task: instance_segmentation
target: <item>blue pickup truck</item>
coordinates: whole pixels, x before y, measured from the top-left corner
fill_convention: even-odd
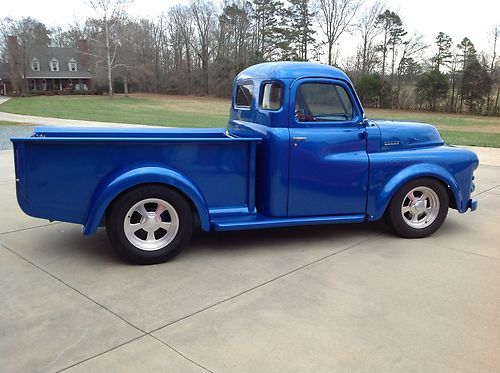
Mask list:
[[[196,225],[204,231],[242,230],[312,224],[368,222],[386,217],[398,235],[409,238],[425,237],[436,231],[445,220],[449,207],[463,212],[476,209],[478,203],[470,197],[475,185],[473,173],[478,166],[478,157],[472,152],[445,144],[434,126],[421,123],[368,120],[351,82],[343,72],[333,67],[313,63],[278,62],[255,65],[241,72],[235,79],[227,129],[102,129],[37,127],[30,138],[13,138],[18,202],[24,212],[35,217],[81,224],[86,236],[105,226],[111,242],[124,257],[135,263],[148,264],[166,261],[188,243]]]

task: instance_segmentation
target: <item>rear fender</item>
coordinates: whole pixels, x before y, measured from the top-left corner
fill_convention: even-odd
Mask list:
[[[367,209],[368,217],[368,221],[377,220],[382,217],[390,201],[399,188],[412,180],[423,177],[429,177],[437,179],[441,181],[450,188],[457,203],[459,207],[462,197],[458,183],[451,173],[442,167],[434,164],[417,164],[408,167],[402,170],[392,177],[385,185],[376,197],[376,198],[369,201],[375,201],[369,204]]]
[[[88,217],[83,229],[83,234],[88,235],[95,232],[103,219],[107,208],[114,199],[120,194],[126,190],[139,185],[149,183],[159,183],[171,186],[179,190],[189,198],[195,207],[199,216],[201,228],[207,232],[210,228],[208,209],[203,196],[194,184],[184,176],[178,172],[170,169],[159,167],[141,167],[121,173],[119,176],[111,177],[109,181],[97,188],[88,213]]]

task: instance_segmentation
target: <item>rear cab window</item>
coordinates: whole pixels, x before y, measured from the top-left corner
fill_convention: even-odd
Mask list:
[[[238,83],[236,88],[235,103],[234,101],[235,108],[244,109],[249,109],[251,106],[253,97],[253,93],[254,89],[253,82],[242,82]]]
[[[262,85],[260,99],[260,108],[267,110],[279,110],[282,105],[282,84],[275,82],[264,82]]]

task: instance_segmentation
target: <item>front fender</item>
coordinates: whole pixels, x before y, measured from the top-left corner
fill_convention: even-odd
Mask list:
[[[421,164],[417,164],[404,168],[392,177],[385,185],[374,199],[369,199],[367,208],[368,220],[377,220],[382,217],[391,199],[398,189],[408,182],[417,178],[426,177],[431,177],[440,180],[445,184],[449,186],[454,196],[455,200],[458,204],[462,201],[462,197],[458,182],[455,178],[449,171],[442,167],[434,164],[423,163]]]
[[[198,213],[202,230],[208,231],[210,227],[208,209],[203,196],[194,184],[187,178],[178,172],[171,169],[159,167],[140,167],[120,173],[118,176],[112,176],[109,180],[98,187],[96,191],[87,215],[88,216],[83,231],[84,236],[94,233],[104,217],[105,212],[110,203],[121,193],[126,190],[138,185],[148,183],[159,183],[172,186],[184,193],[193,203]]]

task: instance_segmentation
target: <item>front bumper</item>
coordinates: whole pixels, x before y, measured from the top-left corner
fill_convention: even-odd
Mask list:
[[[478,203],[476,199],[472,198],[468,200],[468,203],[467,208],[471,210],[471,211],[475,211],[477,208]]]

